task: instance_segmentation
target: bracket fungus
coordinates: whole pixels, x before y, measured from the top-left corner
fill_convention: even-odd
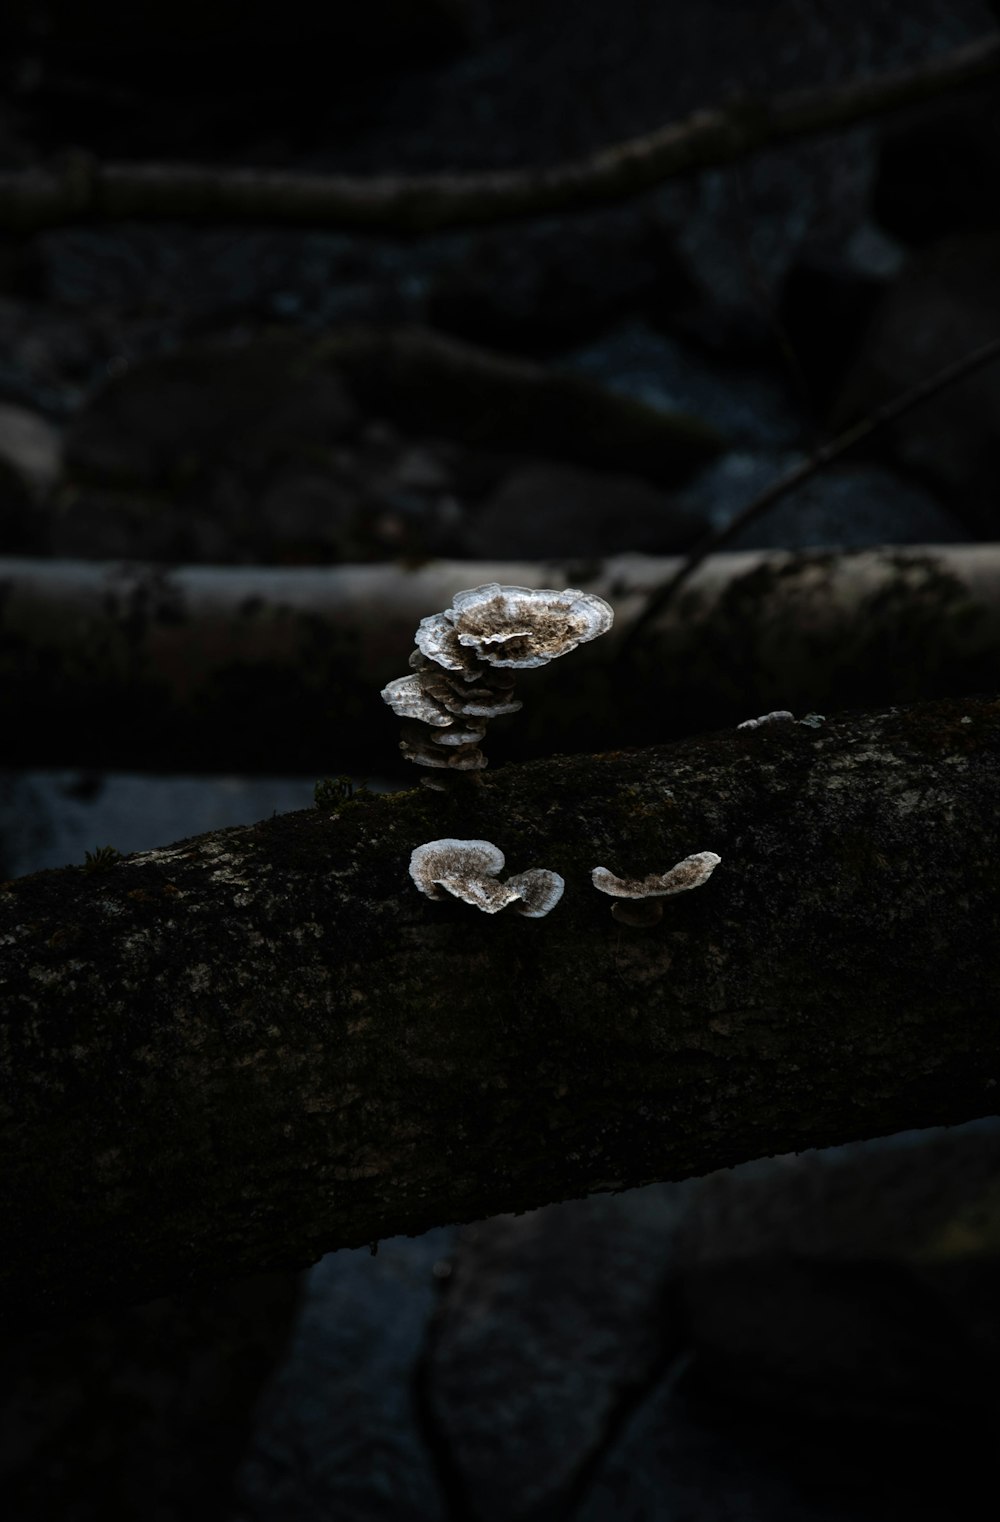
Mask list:
[[[534,868],[501,881],[498,875],[506,864],[503,852],[490,842],[478,839],[441,838],[416,847],[411,854],[409,873],[417,888],[430,898],[439,901],[450,895],[487,913],[494,914],[509,906],[526,917],[542,918],[560,901],[564,888],[564,880],[558,873],[544,868]]]
[[[794,722],[794,716],[792,712],[787,710],[774,710],[755,718],[743,721],[736,726],[737,729],[744,730],[753,729],[779,723]]]
[[[705,884],[722,858],[714,852],[707,851],[689,855],[664,874],[650,874],[642,878],[621,879],[605,867],[595,867],[590,875],[596,889],[617,899],[612,906],[612,915],[618,922],[637,928],[646,928],[658,922],[662,916],[661,898],[696,888]]]
[[[422,619],[415,634],[416,648],[409,659],[412,675],[392,680],[382,691],[383,700],[407,723],[400,748],[406,758],[424,767],[479,771],[488,763],[478,747],[490,718],[518,711],[523,704],[512,697],[515,670],[540,667],[610,630],[614,611],[604,599],[577,589],[537,589],[491,583],[456,593],[450,608]]]

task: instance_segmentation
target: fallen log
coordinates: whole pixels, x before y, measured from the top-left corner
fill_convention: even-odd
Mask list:
[[[397,752],[398,724],[378,696],[384,683],[403,674],[419,618],[447,607],[456,591],[488,581],[536,587],[576,585],[610,600],[617,614],[612,634],[579,651],[568,674],[556,666],[530,674],[523,683],[524,710],[490,730],[493,763],[564,750],[656,743],[772,709],[821,710],[914,701],[954,693],[994,690],[1000,662],[1000,546],[982,545],[868,550],[728,553],[707,560],[633,642],[629,632],[656,590],[677,573],[679,560],[627,555],[592,564],[432,562],[416,567],[392,564],[305,569],[105,564],[79,561],[0,560],[0,727],[5,765],[68,765],[156,770],[405,774]]]
[[[996,1113],[1000,1094],[1000,699],[976,699],[719,732],[669,747],[539,762],[482,773],[479,785],[351,799],[119,860],[33,875],[0,890],[0,1305],[8,1319],[124,1302],[263,1269],[304,1265],[328,1250],[588,1193],[695,1175],[750,1158]],[[492,840],[512,873],[545,866],[565,878],[564,898],[542,919],[422,897],[407,874],[413,847],[439,837]],[[617,922],[590,880],[594,866],[639,878],[703,850],[722,857],[708,883],[667,900],[659,924],[636,931]]]
[[[0,227],[20,232],[90,220],[156,220],[240,223],[245,221],[412,234],[572,210],[626,199],[676,177],[744,159],[758,150],[845,128],[989,78],[1000,68],[1000,42],[991,34],[908,68],[780,94],[771,98],[749,97],[666,124],[650,132],[605,147],[585,158],[540,168],[359,178],[296,171],[159,163],[103,163],[79,149],[45,165],[0,170]]]

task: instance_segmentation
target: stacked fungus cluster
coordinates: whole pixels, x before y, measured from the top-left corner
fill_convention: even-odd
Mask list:
[[[491,718],[518,711],[523,704],[512,697],[516,670],[542,666],[609,630],[614,611],[601,597],[574,589],[556,591],[490,583],[457,593],[450,608],[422,619],[415,636],[416,648],[409,659],[413,674],[395,679],[382,690],[383,700],[405,721],[400,747],[407,759],[424,767],[477,772],[488,764],[480,746]]]

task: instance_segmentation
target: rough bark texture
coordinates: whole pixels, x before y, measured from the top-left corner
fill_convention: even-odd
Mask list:
[[[551,760],[484,774],[482,784],[345,801],[333,811],[305,811],[122,860],[105,870],[65,869],[15,881],[0,891],[0,1157],[2,1161],[0,1304],[8,1316],[132,1299],[263,1268],[302,1265],[332,1248],[597,1191],[702,1173],[755,1156],[994,1113],[1000,1093],[1000,700],[982,699],[718,733],[663,749]],[[414,845],[443,835],[491,838],[505,851],[510,872],[546,865],[566,877],[564,900],[541,921],[427,900],[412,888],[406,869]],[[589,881],[593,865],[642,874],[707,848],[723,859],[707,886],[666,901],[663,922],[646,932],[624,930]]]
[[[490,761],[546,754],[556,733],[563,750],[595,749],[613,735],[622,745],[655,743],[778,708],[803,711],[879,705],[995,688],[1000,661],[1000,547],[985,545],[834,552],[743,552],[716,556],[701,566],[620,662],[619,649],[650,594],[676,572],[679,561],[629,555],[594,564],[432,562],[416,569],[400,565],[340,566],[316,570],[105,565],[86,562],[0,560],[0,716],[6,764],[289,771],[386,774],[407,769],[396,760],[399,725],[377,695],[383,684],[404,673],[418,619],[446,607],[457,590],[492,580],[525,586],[579,586],[610,599],[617,617],[612,634],[519,681],[523,712],[490,728]]]
[[[780,95],[772,99],[746,99],[720,109],[702,110],[650,133],[606,147],[589,158],[540,170],[378,177],[366,180],[337,175],[163,164],[101,164],[83,152],[68,154],[59,165],[0,172],[0,227],[22,231],[90,219],[159,219],[202,221],[262,221],[415,233],[585,207],[625,198],[682,174],[742,159],[761,148],[840,128],[929,99],[996,73],[1000,63],[1000,43],[988,36],[913,68]]]

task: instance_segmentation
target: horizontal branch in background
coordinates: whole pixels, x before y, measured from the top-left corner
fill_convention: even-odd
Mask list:
[[[384,565],[294,569],[139,566],[38,560],[0,560],[0,716],[6,765],[69,765],[155,769],[390,773],[398,755],[396,722],[379,698],[380,688],[403,668],[419,618],[447,607],[456,591],[490,580],[529,586],[578,586],[611,600],[617,615],[612,635],[577,651],[573,662],[530,673],[523,683],[524,711],[493,726],[491,759],[660,741],[781,707],[804,713],[993,689],[1000,666],[1000,545],[852,551],[739,552],[706,560],[621,661],[618,653],[651,594],[675,573],[680,561],[629,555],[594,564],[432,562],[418,568]]]
[[[111,864],[41,873],[0,888],[0,1306],[7,1318],[131,1300],[259,1269],[301,1266],[328,1250],[588,1193],[705,1173],[749,1158],[995,1113],[1000,1095],[1000,876],[1000,700],[982,699],[725,732],[655,750],[550,760],[483,775],[482,786],[366,797],[208,835]],[[491,839],[506,853],[509,872],[544,865],[565,877],[565,897],[545,919],[486,914],[453,900],[434,903],[416,891],[406,869],[415,845],[442,836]],[[589,880],[595,864],[629,876],[662,870],[703,849],[722,856],[708,884],[669,900],[653,930],[626,930]]]
[[[45,167],[0,171],[0,227],[23,231],[91,219],[158,219],[222,222],[246,221],[348,227],[398,233],[413,233],[586,207],[633,196],[673,177],[742,159],[763,148],[851,125],[973,83],[1000,71],[1000,38],[991,35],[908,69],[779,95],[768,99],[747,98],[717,109],[701,111],[649,133],[603,149],[588,158],[540,169],[359,178],[292,172],[161,164],[102,164],[81,151]]]

